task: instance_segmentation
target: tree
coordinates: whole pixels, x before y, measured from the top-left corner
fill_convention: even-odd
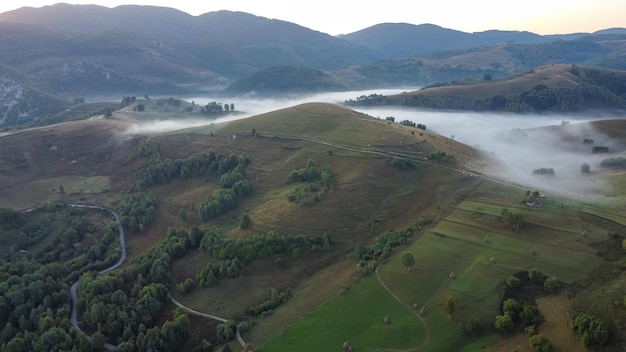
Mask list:
[[[548,293],[553,293],[557,292],[560,288],[560,283],[558,279],[553,276],[546,279],[545,278],[544,285],[544,290]]]
[[[532,336],[528,339],[528,343],[531,348],[533,352],[549,352],[553,351],[553,347],[551,343],[548,339],[541,335],[537,334]]]
[[[513,298],[509,298],[503,302],[503,306],[502,309],[504,314],[507,315],[511,316],[512,319],[515,320],[517,319],[518,315],[521,310],[520,304],[514,299]]]
[[[251,219],[249,215],[250,214],[244,213],[246,214],[243,214],[240,224],[240,228],[243,229],[249,229],[251,226]]]
[[[590,168],[589,164],[585,163],[584,163],[580,165],[581,171],[581,173],[586,174],[590,173]]]
[[[409,252],[405,252],[402,256],[401,259],[402,265],[408,270],[406,271],[410,271],[411,269],[415,264],[415,260],[413,254]]]
[[[517,288],[521,286],[521,280],[518,278],[512,275],[509,275],[506,280],[506,285],[510,288]]]
[[[483,80],[486,81],[491,81],[493,76],[491,75],[493,74],[490,74],[486,73],[485,75],[484,73]]]
[[[500,315],[496,316],[494,324],[495,329],[501,333],[507,333],[511,331],[514,327],[514,323],[512,317],[506,314],[502,315]]]
[[[137,111],[143,112],[144,110],[145,112],[145,104],[141,103],[138,103],[136,107]]]
[[[523,308],[521,313],[519,314],[520,318],[521,321],[524,326],[537,325],[540,321],[539,311],[538,310],[536,306],[526,304]]]
[[[539,285],[543,285],[546,278],[546,275],[541,272],[540,270],[536,269],[530,269],[528,273],[528,278],[534,283]]]
[[[573,328],[579,335],[582,343],[586,346],[598,346],[606,344],[609,338],[608,331],[604,323],[598,319],[583,313],[581,313],[575,317],[572,324]]]

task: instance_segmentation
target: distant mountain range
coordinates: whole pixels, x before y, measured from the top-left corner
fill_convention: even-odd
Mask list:
[[[592,33],[578,33],[555,36],[543,36],[528,32],[494,30],[476,33],[466,33],[429,24],[384,23],[351,34],[335,37],[291,23],[238,12],[220,11],[193,16],[171,8],[129,5],[110,8],[100,6],[58,4],[39,8],[24,8],[0,14],[0,64],[22,74],[22,80],[2,79],[0,86],[27,84],[35,89],[67,100],[79,96],[87,98],[116,95],[171,95],[198,94],[204,92],[238,94],[253,92],[276,93],[325,89],[342,90],[406,85],[419,86],[467,78],[481,79],[485,73],[498,78],[537,66],[554,63],[580,64],[615,69],[626,69],[626,29],[618,28]],[[17,101],[0,99],[0,108],[6,121],[30,120],[36,108],[17,111]],[[313,84],[306,80],[315,77]]]

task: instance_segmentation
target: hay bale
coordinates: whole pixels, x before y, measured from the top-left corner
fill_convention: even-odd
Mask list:
[[[535,249],[533,248],[534,249],[530,249],[529,253],[531,254],[529,255],[536,255],[537,253]]]
[[[348,341],[347,340],[343,343],[342,348],[345,350],[347,350],[350,345]]]
[[[493,255],[489,260],[489,262],[493,264],[494,263],[496,262],[496,259]]]
[[[452,271],[449,275],[450,280],[451,279],[455,279],[456,278],[456,274],[453,272]]]
[[[413,304],[413,309],[418,309],[419,307],[420,306],[416,303]]]
[[[487,234],[483,240],[484,243],[489,243],[489,237]]]
[[[425,315],[425,307],[422,307],[419,312],[420,315]]]
[[[390,319],[389,319],[388,315],[386,315],[383,321],[384,321],[384,324],[388,324],[390,323]]]

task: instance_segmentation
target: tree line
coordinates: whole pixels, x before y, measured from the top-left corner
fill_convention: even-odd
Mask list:
[[[193,155],[186,158],[176,159],[162,159],[159,152],[157,144],[153,141],[141,140],[139,146],[139,154],[148,159],[148,163],[138,173],[135,178],[135,184],[138,189],[143,189],[148,186],[158,184],[166,184],[178,178],[183,179],[198,177],[218,177],[230,171],[238,165],[246,166],[249,162],[249,158],[247,154],[243,153],[239,155],[232,153],[225,155],[211,151],[198,155]]]

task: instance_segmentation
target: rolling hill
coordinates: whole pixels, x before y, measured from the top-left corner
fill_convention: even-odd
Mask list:
[[[115,93],[124,94],[137,92],[153,94],[157,92],[169,94],[223,87],[224,82],[244,76],[269,65],[305,66],[320,69],[332,69],[354,64],[362,64],[374,61],[375,57],[369,50],[331,36],[287,22],[259,17],[250,14],[222,11],[195,17],[170,8],[146,6],[122,6],[111,9],[102,6],[57,4],[40,8],[24,8],[0,14],[1,33],[0,38],[0,61],[33,76],[40,85],[66,95]]]
[[[362,105],[371,105],[370,99],[381,100],[380,104],[398,105],[427,108],[484,111],[537,112],[573,112],[596,109],[601,110],[622,110],[626,108],[624,79],[626,75],[624,71],[598,69],[573,65],[551,65],[532,69],[523,73],[496,80],[488,77],[481,81],[473,80],[449,84],[435,85],[411,92],[385,97],[374,96],[358,101],[350,101],[349,104]]]
[[[244,340],[255,346],[297,346],[309,351],[320,343],[341,346],[346,334],[355,346],[389,348],[389,340],[377,336],[401,336],[409,325],[415,332],[401,348],[412,348],[423,343],[427,351],[445,350],[476,342],[463,334],[463,324],[448,318],[441,303],[451,294],[459,303],[453,317],[461,322],[473,317],[486,328],[499,310],[502,282],[506,276],[534,266],[571,284],[585,277],[603,262],[597,248],[609,248],[615,241],[606,233],[623,229],[626,219],[610,206],[579,203],[549,194],[544,209],[531,209],[519,203],[525,189],[508,186],[484,174],[495,161],[478,150],[423,129],[376,118],[334,104],[308,103],[229,122],[216,123],[164,133],[142,132],[142,124],[150,122],[150,118],[180,120],[180,115],[160,112],[157,100],[144,100],[145,112],[133,110],[130,106],[115,112],[112,119],[92,119],[36,128],[0,136],[0,208],[28,209],[39,204],[44,205],[36,216],[62,216],[53,223],[68,223],[60,202],[97,204],[122,211],[133,197],[151,193],[155,198],[155,222],[140,233],[126,233],[128,258],[123,267],[105,275],[81,275],[79,319],[82,327],[89,327],[100,303],[89,305],[96,299],[111,307],[136,293],[165,290],[154,317],[159,322],[156,329],[167,331],[179,317],[167,295],[192,309],[251,324],[238,327]],[[122,335],[106,316],[100,321],[106,342],[134,346],[131,335],[144,342],[188,336],[177,348],[187,351],[207,340],[215,347],[230,341],[218,336],[225,326],[191,314],[188,333],[171,335],[153,332],[158,338],[144,339],[145,334],[125,323],[128,331]],[[211,265],[223,263],[229,252],[260,245],[260,238],[270,243],[291,239],[316,245],[303,251],[298,247],[270,255],[239,259],[240,270],[235,278],[221,277],[209,287],[199,281]],[[217,218],[204,219],[201,210],[234,177],[244,177],[254,190],[238,200],[234,208]],[[104,244],[88,237],[69,246],[76,254],[42,266],[59,277],[75,272],[72,262],[97,258]],[[360,311],[359,330],[342,320],[326,333],[328,312],[336,312],[338,303],[346,312],[342,319]],[[514,230],[504,225],[500,217],[503,207],[524,215],[528,227]],[[55,305],[49,313],[60,318],[70,314],[66,306],[69,286],[59,285],[60,309]],[[292,292],[289,298],[259,316],[250,312],[264,307],[270,288],[270,300],[277,300],[278,292]],[[409,271],[399,265],[399,253],[409,250],[415,253],[417,266]],[[373,266],[380,264],[380,273],[366,274],[368,266],[354,257],[371,249]],[[598,131],[623,130],[624,119],[594,123]],[[124,282],[136,289],[114,294],[99,282]],[[303,324],[311,337],[325,334],[334,338],[308,344],[299,334]],[[415,299],[428,308],[422,324],[411,307]],[[39,245],[24,247],[29,258],[46,258]],[[206,157],[221,161],[207,168],[205,176],[196,175]],[[178,236],[197,234],[196,247],[178,242]],[[167,257],[168,274],[157,280],[156,271]],[[81,216],[97,219],[98,226],[112,226],[99,215],[87,213]],[[53,325],[56,334],[70,334],[71,325]],[[233,161],[245,160],[240,169],[221,171]],[[0,237],[2,253],[11,253],[11,243]],[[154,180],[139,186],[136,178],[154,174]],[[379,314],[391,311],[392,324],[386,326]],[[361,309],[374,300],[382,305],[376,310]],[[495,341],[489,329],[479,335]],[[220,240],[229,247],[214,251]],[[16,285],[20,280],[14,276],[6,285]],[[133,270],[142,270],[141,277],[128,274]],[[580,227],[587,229],[587,235],[580,239]],[[611,135],[623,142],[623,132]],[[450,270],[458,274],[455,280],[449,278]],[[194,282],[187,292],[183,282]],[[0,236],[16,236],[11,230]],[[144,305],[126,308],[133,312]],[[422,326],[430,326],[430,333],[425,333]]]

